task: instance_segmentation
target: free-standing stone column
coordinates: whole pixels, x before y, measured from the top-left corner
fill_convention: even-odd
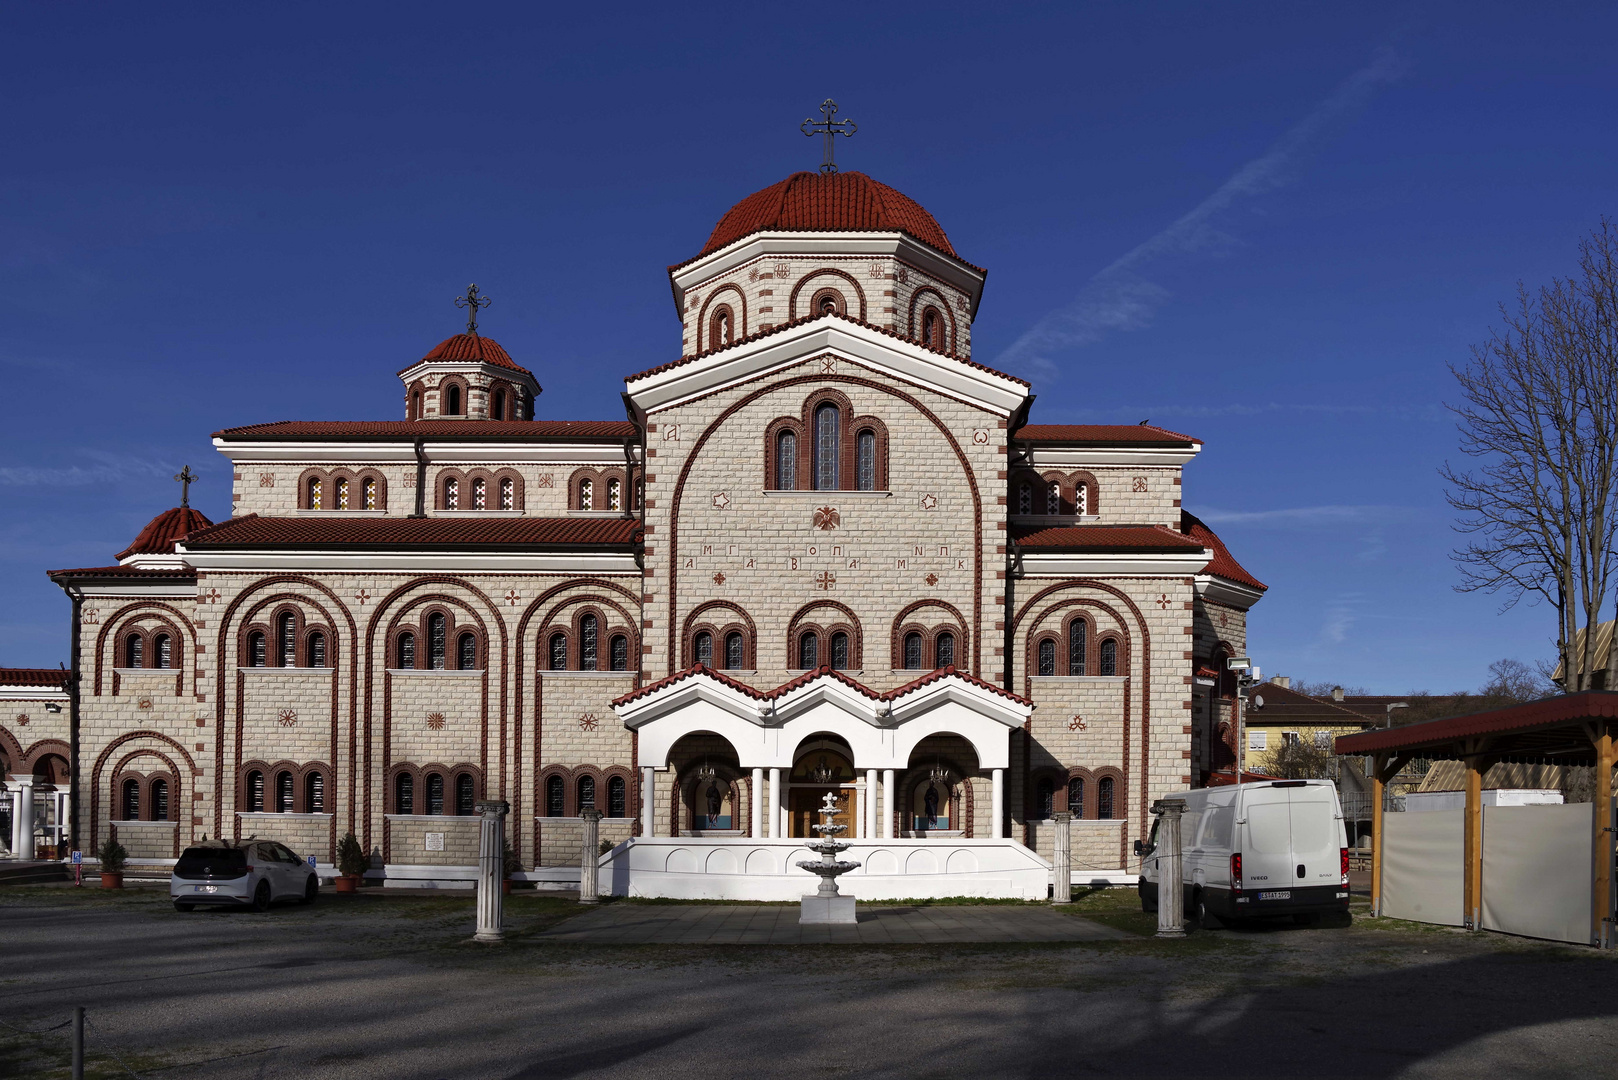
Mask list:
[[[583,824],[580,867],[580,903],[594,904],[599,902],[599,823],[603,815],[598,809],[587,808],[579,812]]]
[[[895,807],[894,806],[895,770],[888,769],[883,771],[882,805],[880,809],[882,825],[880,833],[883,838],[892,838],[894,834]]]
[[[770,768],[769,773],[769,838],[780,838],[783,834],[784,816],[782,812],[780,800],[781,795],[780,768]]]
[[[654,836],[653,816],[655,801],[655,771],[653,767],[642,767],[641,772],[640,823],[641,835],[647,837]]]
[[[21,860],[34,860],[36,853],[34,831],[34,788],[35,778],[31,776],[18,776],[5,784],[12,793],[12,817],[13,831],[11,848],[14,858]]]
[[[478,801],[474,808],[481,815],[476,941],[496,943],[503,940],[503,908],[502,883],[504,876],[505,837],[504,820],[511,807],[504,800]]]
[[[1151,857],[1156,860],[1158,872],[1158,937],[1184,937],[1182,852],[1181,841],[1181,817],[1187,804],[1181,799],[1163,799],[1154,803],[1151,808],[1153,813],[1161,815],[1157,846]]]
[[[992,814],[993,820],[990,834],[991,838],[999,839],[1004,837],[1004,769],[997,768],[992,770]]]
[[[751,838],[758,839],[763,837],[763,816],[764,800],[763,796],[764,770],[760,768],[751,769],[750,800],[750,827],[749,834]]]
[[[1064,904],[1071,902],[1071,824],[1072,815],[1070,811],[1058,811],[1053,814],[1054,828],[1053,875],[1053,903]]]

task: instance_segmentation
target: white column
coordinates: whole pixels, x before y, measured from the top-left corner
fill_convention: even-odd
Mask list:
[[[990,838],[1004,838],[1004,769],[992,769],[992,809],[993,821]]]
[[[580,886],[579,903],[584,904],[599,904],[599,823],[603,815],[598,809],[588,808],[579,812],[583,823],[580,868]]]
[[[474,940],[491,943],[503,941],[503,908],[502,881],[504,877],[504,823],[510,804],[497,800],[478,801],[474,807],[480,815],[479,875],[477,888],[476,929]]]
[[[866,838],[876,838],[878,834],[878,770],[869,768],[866,772],[866,804],[864,810],[865,827],[864,834]]]
[[[764,834],[764,795],[763,791],[764,779],[764,769],[754,768],[751,772],[751,794],[750,837],[755,839],[762,838]]]
[[[18,777],[9,784],[13,793],[13,857],[22,860],[33,860],[36,854],[34,831],[34,777]]]
[[[781,806],[781,791],[780,768],[770,768],[769,773],[769,813],[770,823],[769,838],[781,838],[784,834],[784,815]]]
[[[650,837],[654,835],[654,824],[653,808],[655,801],[655,769],[651,767],[642,767],[641,771],[640,822],[642,836]]]
[[[894,834],[895,809],[894,804],[895,770],[889,769],[883,771],[881,815],[881,826],[879,831],[881,838],[892,838]]]

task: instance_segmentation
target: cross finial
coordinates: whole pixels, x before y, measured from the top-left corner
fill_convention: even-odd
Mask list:
[[[857,125],[851,120],[832,120],[838,109],[834,99],[827,98],[820,107],[823,118],[817,121],[811,117],[806,119],[799,127],[806,136],[822,135],[824,139],[823,160],[819,170],[824,174],[834,173],[838,171],[834,161],[834,139],[838,133],[850,138],[857,130]]]
[[[186,464],[183,468],[181,473],[175,475],[172,479],[182,484],[182,498],[180,504],[180,508],[188,508],[188,492],[190,484],[199,479]]]
[[[468,309],[468,333],[477,335],[477,314],[480,309],[489,306],[492,302],[491,298],[479,294],[479,287],[474,283],[469,285],[466,295],[455,298],[455,307]]]

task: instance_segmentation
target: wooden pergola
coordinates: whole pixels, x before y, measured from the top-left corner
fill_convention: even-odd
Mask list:
[[[1482,775],[1496,762],[1514,762],[1595,767],[1595,804],[1608,812],[1599,814],[1591,842],[1594,865],[1592,942],[1603,949],[1615,947],[1611,901],[1614,843],[1610,809],[1614,792],[1615,736],[1618,732],[1618,691],[1587,691],[1497,710],[1348,735],[1335,739],[1335,753],[1372,759],[1373,817],[1372,915],[1381,915],[1384,787],[1413,757],[1460,759],[1465,765],[1463,909],[1468,927],[1475,930],[1482,926]]]

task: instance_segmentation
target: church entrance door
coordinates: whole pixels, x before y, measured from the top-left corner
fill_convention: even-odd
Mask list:
[[[823,821],[818,812],[827,793],[833,792],[839,812],[832,819],[832,823],[844,825],[848,830],[840,835],[846,840],[854,836],[859,793],[852,787],[855,775],[845,744],[828,737],[812,740],[805,744],[788,778],[788,789],[785,800],[788,812],[788,835],[793,838],[818,839],[811,827]]]
[[[847,839],[854,837],[858,795],[853,789],[825,787],[793,787],[790,791],[788,806],[790,821],[790,836],[795,838],[818,839],[819,835],[811,827],[825,821],[819,812],[823,804],[825,794],[829,791],[835,793],[839,812],[831,819],[832,823],[846,826],[846,831],[840,834],[840,838]]]

